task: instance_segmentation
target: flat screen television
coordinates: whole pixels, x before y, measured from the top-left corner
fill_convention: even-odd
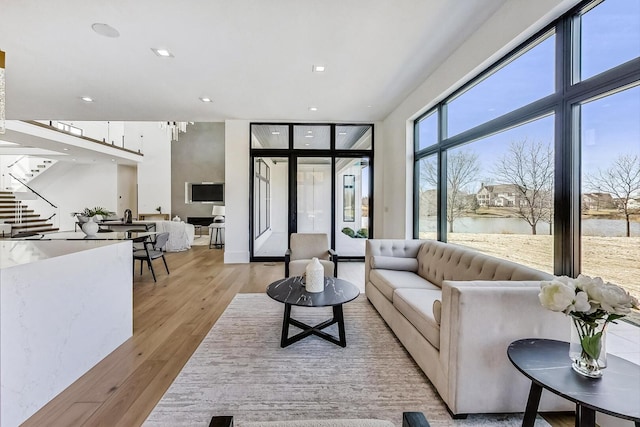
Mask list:
[[[224,204],[224,183],[192,183],[190,186],[190,202],[203,202]]]

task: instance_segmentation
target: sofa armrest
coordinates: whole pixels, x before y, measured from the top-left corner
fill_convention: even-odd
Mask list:
[[[338,277],[338,266],[339,256],[337,252],[333,249],[329,248],[331,249],[328,249],[330,259],[334,264],[334,277]]]
[[[505,404],[513,406],[522,402],[523,409],[530,383],[515,370],[508,360],[506,352],[509,344],[518,339],[534,337],[550,338],[568,341],[570,337],[570,324],[564,315],[545,309],[538,300],[540,281],[444,281],[442,289],[442,306],[440,360],[448,379],[447,390],[449,407],[454,414],[474,412],[474,408],[459,407],[458,402],[472,402],[480,408],[492,402],[503,400]]]
[[[283,277],[288,278],[289,276],[289,265],[291,258],[291,250],[292,249],[288,248],[285,253],[285,260],[284,258],[285,266],[285,276]]]

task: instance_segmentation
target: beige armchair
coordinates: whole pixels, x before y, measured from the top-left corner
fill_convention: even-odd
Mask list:
[[[325,271],[324,275],[337,277],[338,273],[338,255],[333,249],[329,248],[329,242],[327,234],[315,233],[292,233],[290,237],[290,243],[289,248],[285,254],[285,277],[304,275],[306,267],[313,257],[317,257],[323,266]]]

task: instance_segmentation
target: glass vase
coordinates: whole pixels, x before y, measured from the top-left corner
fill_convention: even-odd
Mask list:
[[[572,368],[581,375],[592,378],[600,378],[603,374],[603,369],[606,368],[606,323],[603,319],[599,319],[593,322],[587,322],[574,318],[572,320],[570,349],[569,354],[572,361]]]

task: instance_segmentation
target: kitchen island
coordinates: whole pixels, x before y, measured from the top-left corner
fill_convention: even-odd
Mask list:
[[[132,294],[132,241],[111,241],[99,240],[77,241],[0,240],[0,427],[17,426],[47,403],[130,337],[133,331]]]

